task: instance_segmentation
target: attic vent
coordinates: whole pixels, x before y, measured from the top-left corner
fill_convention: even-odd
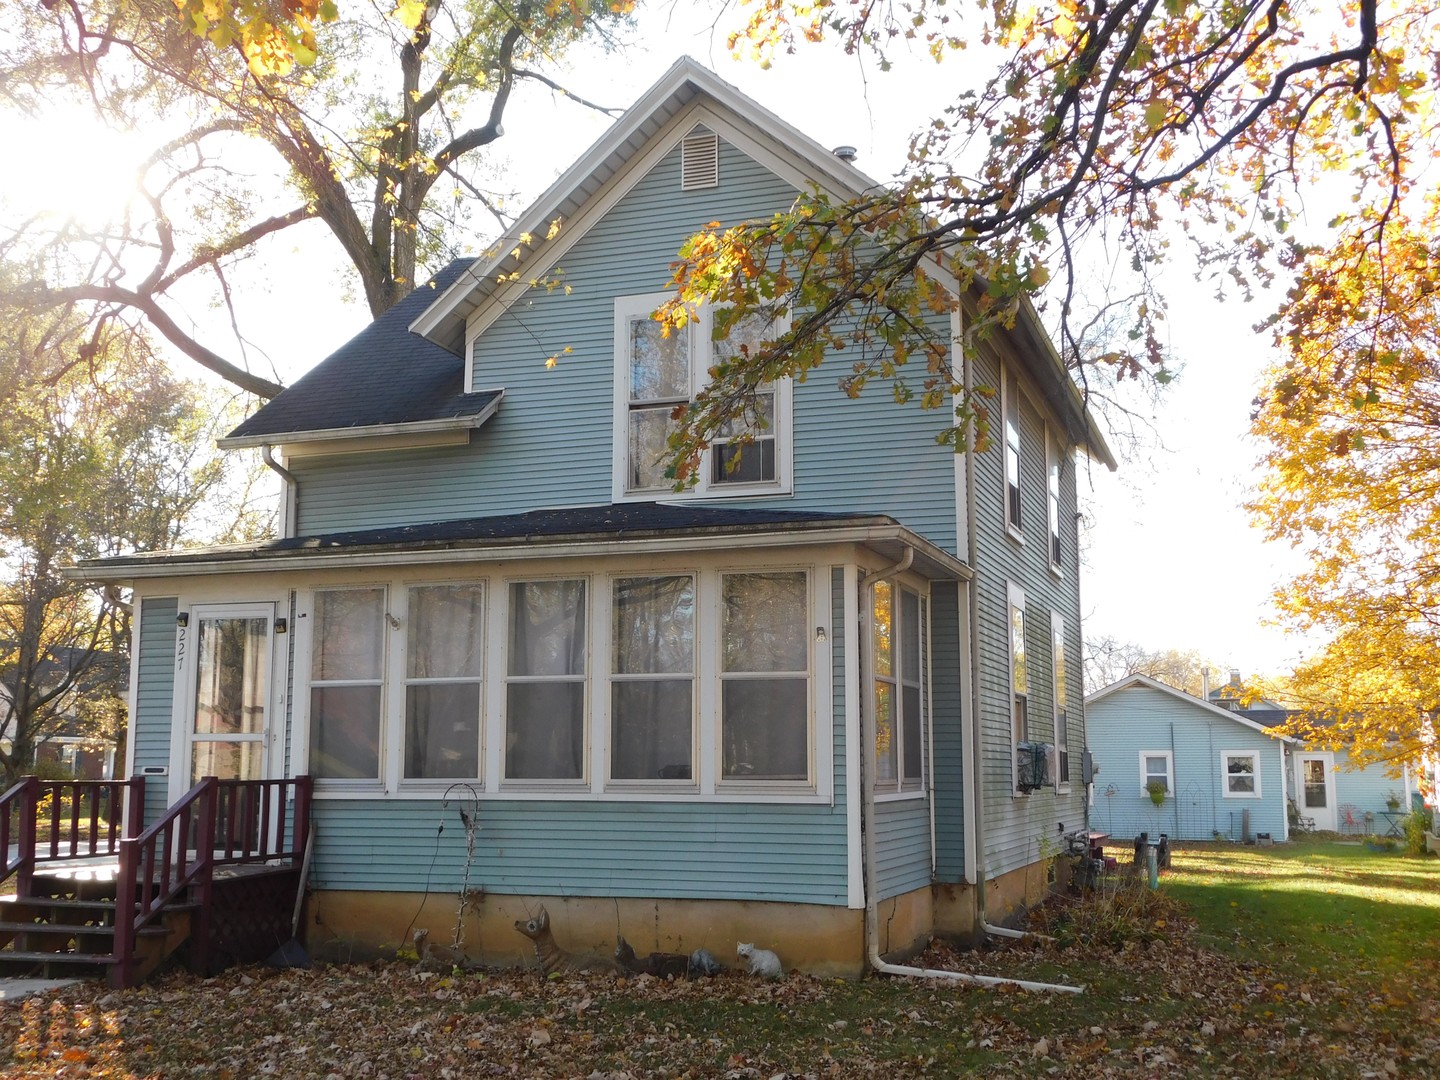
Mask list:
[[[715,133],[698,130],[685,138],[682,144],[682,191],[718,186],[718,137]]]

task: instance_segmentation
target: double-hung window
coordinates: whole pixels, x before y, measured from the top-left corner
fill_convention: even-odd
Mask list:
[[[769,781],[813,782],[810,765],[813,758],[809,698],[808,575],[798,572],[729,573],[721,575],[720,722],[721,780],[726,782]]]
[[[585,779],[586,751],[586,583],[585,579],[512,582],[509,589],[509,627],[506,675],[505,774],[506,780],[577,781]]]
[[[310,683],[309,722],[310,730],[309,771],[319,779],[379,780],[382,751],[386,593],[384,588],[318,590],[314,599]]]
[[[1224,797],[1247,798],[1259,798],[1261,795],[1258,753],[1252,751],[1226,751],[1221,753],[1221,766]]]
[[[483,587],[479,584],[418,585],[409,588],[405,692],[404,776],[408,781],[480,777],[482,649],[484,605]]]
[[[1052,611],[1051,618],[1054,718],[1054,734],[1057,760],[1056,777],[1057,788],[1062,789],[1068,788],[1070,781],[1068,743],[1069,728],[1067,674],[1063,617]]]
[[[615,578],[612,596],[612,649],[609,776],[612,781],[693,781],[694,772],[696,592],[693,575]]]
[[[919,596],[889,581],[881,581],[873,588],[872,629],[873,698],[876,790],[893,792],[921,790],[923,783],[923,703]]]
[[[1047,471],[1048,543],[1050,568],[1058,573],[1061,569],[1063,550],[1061,536],[1061,485],[1062,457],[1059,449],[1047,434],[1046,444],[1047,456]]]
[[[758,386],[735,418],[721,428],[700,463],[694,486],[675,493],[675,477],[666,475],[671,462],[670,437],[677,429],[677,418],[709,380],[710,367],[734,355],[752,355],[787,329],[786,322],[756,311],[738,317],[728,308],[702,308],[668,333],[652,315],[673,296],[661,293],[617,298],[615,302],[616,396],[615,437],[617,498],[783,493],[789,489],[790,434],[790,381]]]
[[[1139,754],[1142,794],[1148,794],[1152,783],[1160,783],[1168,796],[1174,794],[1173,772],[1173,754],[1168,751],[1141,751]]]
[[[1002,408],[1004,425],[1005,501],[1005,517],[1008,531],[1017,537],[1023,536],[1022,517],[1021,475],[1020,392],[1015,378],[1005,369],[1002,373]]]

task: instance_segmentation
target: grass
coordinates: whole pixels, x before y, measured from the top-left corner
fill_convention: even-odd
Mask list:
[[[399,963],[278,972],[250,968],[203,981],[178,972],[137,990],[111,994],[89,985],[0,1010],[0,1076],[34,1076],[455,1075],[698,1077],[987,1075],[1009,1077],[1292,1076],[1310,1078],[1435,1076],[1440,1053],[1440,982],[1431,959],[1440,936],[1440,862],[1376,853],[1355,845],[1305,842],[1271,849],[1210,845],[1180,849],[1159,894],[1131,885],[1097,899],[1057,904],[1035,917],[1060,939],[1054,944],[1027,942],[963,953],[936,943],[920,963],[1000,976],[1087,984],[1086,994],[1055,996],[906,979],[819,980],[796,976],[770,984],[731,974],[693,983],[577,977],[543,980],[529,970],[426,977]]]
[[[1303,841],[1277,847],[1257,848],[1216,845],[1179,852],[1166,890],[1187,904],[1199,924],[1202,942],[1236,955],[1262,949],[1270,963],[1333,978],[1409,978],[1422,966],[1433,966],[1434,946],[1440,939],[1440,860],[1376,852],[1354,843]]]

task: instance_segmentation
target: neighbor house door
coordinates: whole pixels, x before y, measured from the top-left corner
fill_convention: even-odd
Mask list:
[[[1297,802],[1301,816],[1314,818],[1316,828],[1320,830],[1335,831],[1337,826],[1335,799],[1333,754],[1328,752],[1297,753]]]
[[[274,629],[276,606],[273,602],[220,605],[198,605],[191,609],[184,635],[189,641],[188,662],[184,664],[189,695],[183,714],[177,784],[172,784],[172,797],[207,775],[227,779],[263,780],[282,771],[272,759],[280,749],[273,737],[274,690]]]

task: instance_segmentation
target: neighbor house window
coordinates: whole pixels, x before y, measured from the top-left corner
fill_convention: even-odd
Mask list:
[[[720,708],[721,779],[727,781],[810,781],[809,656],[808,579],[804,571],[721,574],[721,625]]]
[[[1004,446],[1006,506],[1006,527],[1017,536],[1022,532],[1021,478],[1020,393],[1014,377],[1005,372],[1002,378],[1002,406],[1004,421]]]
[[[618,578],[613,583],[612,612],[612,653],[609,775],[612,780],[694,780],[695,580],[689,575]]]
[[[1259,798],[1261,794],[1258,753],[1252,751],[1234,752],[1226,751],[1221,754],[1221,765],[1223,789],[1225,797]]]
[[[1059,449],[1047,435],[1047,492],[1049,547],[1049,560],[1051,568],[1056,571],[1060,570],[1062,564],[1061,521],[1061,467],[1062,459]]]
[[[752,354],[785,331],[788,322],[753,311],[736,318],[728,308],[700,308],[686,323],[667,332],[652,314],[672,297],[667,293],[616,298],[616,497],[674,494],[675,477],[665,475],[670,466],[669,437],[677,430],[676,412],[684,409],[708,380],[711,367],[737,354]],[[781,492],[788,489],[790,381],[783,380],[757,387],[736,416],[717,432],[708,451],[702,457],[694,486],[686,490],[693,496]]]
[[[1174,794],[1173,774],[1173,754],[1169,751],[1141,751],[1139,756],[1142,794],[1148,794],[1152,783],[1162,783],[1168,796]]]
[[[310,720],[309,772],[319,779],[380,779],[384,662],[385,588],[323,590],[316,593],[314,601],[310,682]]]
[[[876,787],[883,791],[920,791],[923,780],[923,709],[920,619],[920,599],[916,594],[884,580],[873,588],[872,631]]]
[[[511,583],[509,591],[509,625],[506,685],[505,778],[515,780],[579,781],[585,777],[586,735],[586,582],[582,580],[549,580]]]
[[[1012,746],[1029,740],[1028,715],[1028,702],[1029,694],[1025,618],[1025,598],[1023,590],[1012,582],[1007,588],[1008,600],[1008,612],[1012,737]],[[1018,786],[1018,777],[1014,776],[1012,764],[1012,780]],[[1016,757],[1012,751],[1011,758],[1013,763]]]
[[[474,778],[480,776],[480,708],[483,664],[483,587],[478,584],[421,585],[409,588],[405,704],[404,777],[408,779]]]
[[[1069,726],[1067,676],[1063,618],[1059,613],[1051,612],[1051,622],[1054,718],[1054,734],[1057,760],[1056,783],[1058,788],[1067,788],[1070,782],[1068,744],[1068,730]]]

